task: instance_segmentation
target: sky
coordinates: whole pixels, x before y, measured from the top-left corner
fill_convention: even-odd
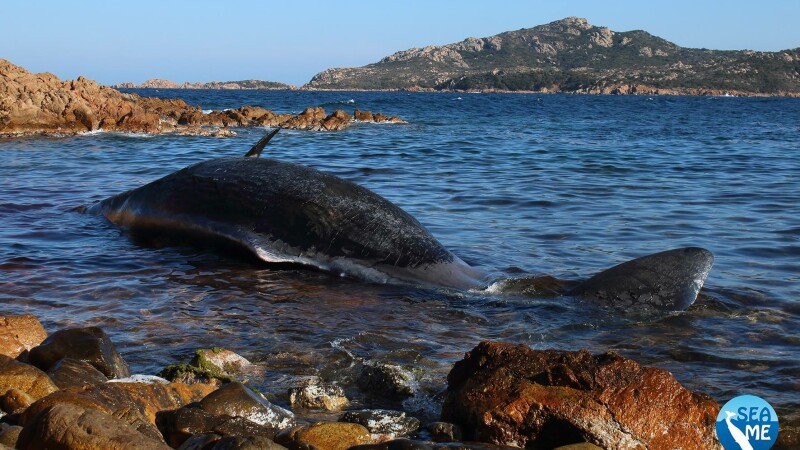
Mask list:
[[[644,30],[685,47],[772,51],[800,47],[800,0],[742,1],[676,0],[596,1],[437,0],[373,1],[209,1],[149,0],[121,2],[103,1],[0,0],[0,57],[34,72],[51,72],[63,79],[76,79],[80,74],[104,84],[160,78],[183,82],[259,79],[301,85],[326,68],[362,66],[404,49],[457,42],[469,37],[482,37],[543,24],[570,16],[586,17],[592,25],[609,27],[612,31]]]

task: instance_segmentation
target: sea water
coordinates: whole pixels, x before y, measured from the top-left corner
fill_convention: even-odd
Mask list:
[[[52,331],[69,326],[99,326],[109,333],[134,372],[153,374],[168,364],[186,362],[197,347],[225,346],[258,363],[265,371],[252,376],[251,383],[279,403],[286,403],[286,389],[303,376],[317,375],[345,386],[356,404],[370,405],[352,384],[360,364],[379,361],[402,365],[415,374],[420,392],[401,407],[434,418],[451,364],[482,340],[506,341],[543,349],[615,351],[642,363],[667,369],[686,387],[711,394],[720,404],[737,395],[752,394],[768,400],[786,418],[800,408],[800,99],[763,98],[368,92],[142,90],[140,94],[181,98],[206,110],[258,105],[280,113],[298,113],[308,106],[322,105],[327,111],[363,109],[402,117],[408,125],[357,124],[342,132],[282,131],[268,146],[263,156],[308,165],[359,183],[407,210],[459,257],[501,279],[540,273],[577,280],[626,260],[675,247],[702,245],[716,254],[716,263],[697,302],[688,311],[644,319],[588,310],[570,299],[532,299],[483,291],[457,292],[368,283],[311,271],[275,269],[217,251],[185,247],[144,245],[99,217],[82,215],[72,209],[141,185],[195,162],[222,156],[242,156],[267,130],[242,128],[234,138],[132,135],[101,133],[71,137],[31,137],[0,140],[0,296],[4,314],[33,313]]]

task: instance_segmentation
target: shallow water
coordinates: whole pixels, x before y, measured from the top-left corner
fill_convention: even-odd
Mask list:
[[[409,120],[409,125],[358,124],[341,133],[281,131],[264,155],[322,169],[364,185],[406,209],[457,255],[500,279],[530,273],[577,279],[635,257],[680,246],[699,245],[714,251],[717,261],[697,302],[687,312],[644,320],[593,310],[563,299],[540,300],[473,292],[448,292],[360,282],[302,270],[274,270],[237,257],[194,248],[142,246],[101,218],[78,214],[71,209],[143,184],[192,163],[213,157],[242,155],[265,131],[246,128],[230,139],[172,136],[137,136],[106,133],[64,138],[0,139],[0,295],[4,313],[35,313],[50,331],[74,325],[100,325],[110,334],[135,372],[155,373],[169,363],[186,362],[195,348],[224,345],[267,368],[250,382],[283,404],[286,389],[298,376],[314,374],[345,384],[358,403],[369,404],[350,384],[362,361],[391,361],[415,370],[421,393],[403,406],[434,416],[450,365],[481,340],[502,340],[542,348],[610,350],[671,371],[685,386],[711,394],[720,404],[739,394],[761,395],[786,416],[800,408],[800,152],[800,99],[777,99],[479,94],[159,90],[148,95],[178,96],[207,110],[257,104],[281,112],[297,113],[308,106],[379,111]]]

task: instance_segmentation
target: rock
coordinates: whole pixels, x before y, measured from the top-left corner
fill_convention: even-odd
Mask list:
[[[406,439],[396,439],[385,442],[361,445],[353,447],[349,450],[434,450],[431,446],[423,442]]]
[[[213,433],[208,434],[195,434],[184,441],[181,445],[176,448],[179,450],[208,450],[212,448],[215,442],[219,441],[223,437]],[[167,439],[168,443],[169,439]]]
[[[70,404],[85,409],[91,409],[112,415],[146,435],[159,439],[161,435],[155,424],[156,414],[161,411],[176,409],[201,399],[211,392],[215,387],[200,384],[188,385],[173,383],[167,385],[159,384],[127,383],[105,383],[80,387],[66,388],[40,399],[25,410],[20,419],[20,425],[27,426],[40,413],[51,406],[59,404]]]
[[[323,383],[318,378],[306,379],[300,387],[294,387],[289,389],[289,401],[292,406],[296,408],[313,409],[319,409],[329,411],[337,411],[347,406],[349,402],[342,388],[336,385]]]
[[[0,423],[0,445],[4,445],[10,448],[17,448],[17,444],[19,436],[23,428],[20,426],[15,425],[11,425],[4,423]]]
[[[462,438],[462,433],[461,429],[458,425],[446,422],[434,422],[427,425],[426,428],[435,442],[445,442],[460,441]]]
[[[0,355],[4,355],[12,358],[16,358],[22,353],[40,344],[48,335],[41,324],[35,316],[27,314],[21,315],[0,316]]]
[[[399,366],[385,363],[378,363],[376,364],[365,364],[361,371],[357,380],[357,384],[359,388],[376,396],[400,399],[414,395],[416,383],[412,374],[408,371]]]
[[[226,415],[243,418],[262,425],[281,430],[294,426],[295,422],[294,415],[289,411],[272,404],[260,395],[238,382],[233,382],[221,387],[201,400],[199,404],[200,408],[213,415]]]
[[[325,118],[322,123],[322,127],[326,130],[331,131],[342,130],[348,127],[351,122],[352,122],[352,118],[349,114],[342,110],[335,110],[334,113]]]
[[[231,436],[227,437],[214,439],[206,439],[201,447],[196,444],[190,442],[188,446],[181,446],[180,449],[187,450],[191,449],[214,450],[285,450],[285,448],[271,440],[260,436]]]
[[[65,357],[88,362],[108,378],[123,378],[130,375],[130,370],[104,331],[97,327],[85,327],[60,330],[52,334],[38,346],[31,349],[29,357],[30,362],[43,370],[48,371],[60,360]]]
[[[73,404],[58,404],[47,408],[32,418],[20,434],[17,448],[34,450],[45,449],[113,449],[117,450],[132,449],[141,449],[166,450],[170,448],[158,439],[146,436],[118,419],[94,409],[85,409]]]
[[[388,410],[376,409],[378,410],[370,410],[350,411],[346,412],[340,417],[339,421],[353,423],[357,423],[367,428],[371,433],[376,434],[388,435],[392,437],[403,436],[407,436],[417,431],[420,427],[420,421],[412,417],[407,417],[405,412]]]
[[[351,447],[371,442],[370,434],[366,428],[358,424],[339,422],[322,422],[314,424],[300,426],[281,432],[274,440],[292,450],[298,449],[337,450],[345,450]]]
[[[235,374],[254,370],[254,365],[245,358],[229,350],[222,348],[213,348],[211,349],[205,349],[197,350],[191,364],[198,367],[203,367],[219,371],[227,375],[231,376]]]
[[[219,437],[234,436],[257,436],[272,439],[278,431],[273,427],[261,425],[241,417],[234,417],[230,415],[215,415],[203,410],[195,403],[183,407],[176,410],[166,410],[158,413],[156,419],[156,425],[168,444],[173,447],[181,446],[194,435],[213,434]]]
[[[552,447],[590,440],[604,448],[626,449],[645,448],[653,450],[674,448],[677,441],[685,448],[710,449],[720,448],[714,429],[719,406],[708,396],[688,391],[668,372],[660,369],[644,367],[613,352],[595,356],[587,351],[572,352],[549,350],[534,350],[522,345],[482,342],[455,365],[448,376],[448,387],[441,419],[459,424],[473,439],[504,445]]]
[[[9,390],[0,397],[0,407],[6,414],[18,414],[22,412],[36,400],[26,392],[15,388]]]
[[[54,365],[47,372],[50,377],[59,388],[76,387],[87,385],[102,383],[108,381],[107,377],[89,362],[70,358],[63,358]]]
[[[602,450],[602,448],[595,445],[587,442],[582,443],[570,444],[569,445],[561,446],[555,448],[552,450]]]
[[[58,388],[48,376],[36,367],[17,361],[4,355],[0,355],[0,393],[4,394],[13,389],[23,391],[29,395],[32,399],[37,400],[49,394],[58,390]]]
[[[354,116],[356,121],[367,122],[374,122],[373,114],[369,111],[361,111],[357,109],[354,112]]]
[[[300,114],[291,118],[280,124],[282,128],[315,131],[322,129],[322,122],[326,117],[324,109],[321,107],[309,107]]]

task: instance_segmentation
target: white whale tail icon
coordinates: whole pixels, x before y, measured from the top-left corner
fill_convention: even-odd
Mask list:
[[[725,412],[727,417],[726,417],[725,421],[727,425],[728,429],[732,436],[735,442],[740,446],[742,450],[753,450],[753,448],[745,434],[730,421],[737,414],[726,410]]]

